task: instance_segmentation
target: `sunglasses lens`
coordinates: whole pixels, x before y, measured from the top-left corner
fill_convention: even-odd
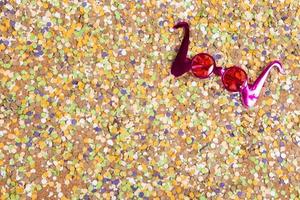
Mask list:
[[[239,67],[235,66],[234,66],[225,70],[225,71],[222,77],[222,81],[226,89],[231,92],[238,92],[243,84],[247,79],[247,75],[245,71]]]
[[[215,66],[215,62],[213,58],[213,57],[208,54],[204,53],[199,53],[201,54],[198,54],[192,58],[192,64],[191,62],[192,67],[192,71],[195,76],[199,78],[205,78],[209,77],[211,73],[212,73]]]

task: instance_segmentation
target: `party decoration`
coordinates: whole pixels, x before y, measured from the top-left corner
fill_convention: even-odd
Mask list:
[[[238,66],[234,66],[227,68],[216,66],[216,62],[212,56],[206,53],[200,53],[196,55],[191,59],[187,57],[188,48],[189,44],[189,26],[187,22],[178,22],[174,27],[175,29],[182,28],[184,29],[184,37],[176,57],[173,63],[172,62],[171,72],[175,77],[179,77],[185,73],[190,71],[197,77],[201,79],[207,78],[214,74],[221,77],[224,88],[230,92],[240,92],[242,102],[245,107],[250,107],[254,106],[257,101],[262,88],[272,68],[275,67],[278,69],[281,74],[285,74],[284,70],[281,63],[276,60],[269,63],[258,77],[253,84],[248,83],[248,77],[246,72],[242,68]]]

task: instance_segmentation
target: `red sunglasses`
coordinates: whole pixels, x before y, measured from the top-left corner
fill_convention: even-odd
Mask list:
[[[189,42],[189,27],[188,23],[184,22],[178,22],[174,27],[175,29],[180,28],[184,28],[185,33],[180,47],[177,55],[175,59],[172,64],[171,73],[176,77],[180,76],[189,71],[190,71],[198,78],[202,79],[210,77],[213,73],[218,76],[220,76],[225,89],[231,92],[238,92],[241,94],[241,98],[242,102],[245,107],[252,107],[256,102],[258,98],[259,94],[268,75],[270,71],[273,67],[277,67],[280,73],[284,74],[284,69],[279,61],[274,61],[268,64],[253,84],[248,84],[248,77],[246,72],[242,68],[238,66],[234,66],[227,68],[220,67],[216,66],[216,62],[212,56],[206,53],[200,53],[196,55],[191,59],[187,57],[188,48]]]

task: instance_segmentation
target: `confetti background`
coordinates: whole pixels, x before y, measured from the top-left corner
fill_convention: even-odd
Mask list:
[[[139,0],[135,1],[119,0],[82,1],[54,0],[0,0],[0,7],[0,173],[0,194],[2,199],[139,199],[298,199],[300,194],[300,108],[300,59],[299,55],[300,25],[300,0],[272,1],[219,1]],[[239,64],[254,81],[265,65],[272,60],[280,58],[288,75],[282,76],[274,69],[269,75],[256,107],[248,110],[243,108],[238,95],[231,94],[223,89],[218,76],[202,81],[188,74],[177,79],[170,75],[170,66],[182,38],[182,30],[173,31],[172,26],[180,20],[188,21],[191,26],[190,56],[200,52],[210,52],[216,59],[218,65],[226,67]]]

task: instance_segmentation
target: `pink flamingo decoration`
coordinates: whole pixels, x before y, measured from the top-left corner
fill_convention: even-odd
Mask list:
[[[278,69],[281,74],[285,74],[284,70],[281,63],[277,60],[269,63],[258,77],[253,84],[248,83],[248,77],[245,71],[241,67],[237,66],[233,66],[229,68],[217,67],[214,58],[210,55],[206,53],[200,53],[196,55],[191,59],[187,57],[188,48],[189,44],[189,27],[188,23],[184,22],[178,22],[174,27],[175,29],[180,28],[184,28],[184,37],[178,52],[172,64],[171,68],[171,72],[175,77],[179,77],[185,73],[190,71],[197,77],[201,79],[208,78],[213,73],[218,76],[221,76],[222,81],[225,88],[227,90],[230,92],[240,92],[242,102],[245,107],[253,107],[257,101],[262,88],[272,68],[275,67]]]

